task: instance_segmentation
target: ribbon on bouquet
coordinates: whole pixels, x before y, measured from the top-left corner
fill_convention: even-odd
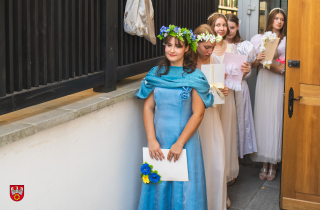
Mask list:
[[[224,89],[224,83],[210,83],[210,88],[212,91],[213,93],[215,88],[215,90],[216,90],[219,96],[223,99],[225,99],[225,97],[222,92],[221,92],[219,88]],[[214,103],[213,106],[213,107],[217,107]]]
[[[225,99],[225,97],[221,91],[220,92],[219,87],[220,89],[224,89],[224,83],[214,83],[210,83],[210,88],[214,93],[214,89],[216,90],[219,96],[223,99]],[[214,80],[214,65],[211,65],[212,81],[213,82]]]
[[[212,91],[213,92],[214,92],[214,88],[215,89],[219,96],[223,99],[225,99],[225,98],[224,94],[220,91],[220,89],[224,89],[224,83],[214,83],[210,83],[210,88]],[[212,82],[214,81],[214,68],[212,64],[211,67],[211,72],[212,78]],[[217,107],[215,106],[217,105],[213,104],[214,107]]]
[[[210,83],[210,87],[212,90],[213,92],[215,88],[215,90],[216,90],[219,96],[223,99],[225,99],[225,98],[224,94],[220,91],[220,89],[224,89],[224,83]]]

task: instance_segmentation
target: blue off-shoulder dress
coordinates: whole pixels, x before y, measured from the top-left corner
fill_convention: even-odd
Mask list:
[[[207,210],[207,201],[205,175],[201,144],[199,133],[197,130],[184,146],[187,153],[187,157],[189,181],[185,182],[169,181],[164,181],[158,184],[146,184],[142,183],[142,187],[139,205],[139,210]],[[154,90],[155,110],[154,121],[156,137],[162,149],[170,149],[180,136],[192,114],[192,96],[191,92],[192,88],[188,87],[170,88],[155,87]]]

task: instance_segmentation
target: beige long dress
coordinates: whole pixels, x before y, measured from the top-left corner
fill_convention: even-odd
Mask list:
[[[199,129],[201,140],[203,155],[205,170],[206,182],[207,194],[208,210],[226,210],[226,186],[225,163],[225,151],[223,131],[217,107],[211,107],[206,109],[203,120],[200,125]]]
[[[225,157],[226,163],[225,167],[226,179],[226,183],[232,180],[238,176],[239,172],[238,154],[237,147],[237,129],[236,108],[234,94],[234,90],[229,89],[228,95],[225,100],[225,104],[219,105],[217,106],[221,121],[224,136],[225,150]],[[219,64],[223,62],[224,55],[220,56],[215,56],[213,53],[211,56],[215,64]],[[226,52],[238,53],[236,45],[232,44],[227,44]]]

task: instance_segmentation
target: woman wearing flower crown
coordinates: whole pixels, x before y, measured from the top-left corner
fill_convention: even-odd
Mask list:
[[[244,76],[241,85],[241,91],[235,91],[236,106],[237,114],[237,130],[238,154],[241,159],[246,154],[250,154],[257,151],[255,132],[254,125],[251,103],[249,89],[247,83],[245,79],[249,78],[251,74],[251,70],[249,73]],[[228,21],[228,25],[230,33],[226,37],[225,39],[227,43],[236,45],[239,54],[247,56],[247,62],[250,64],[256,60],[255,50],[252,44],[248,41],[242,40],[239,31],[240,21],[236,15],[232,14],[227,14],[226,17]]]
[[[148,140],[150,157],[160,161],[177,161],[183,149],[186,149],[187,156],[189,181],[184,182],[170,181],[163,181],[157,184],[147,184],[143,183],[140,198],[139,209],[167,210],[174,209],[207,210],[207,205],[206,186],[204,168],[201,144],[199,133],[197,129],[203,117],[204,113],[206,107],[211,107],[213,103],[213,96],[209,92],[210,87],[204,75],[200,70],[196,68],[196,64],[192,61],[191,50],[196,51],[197,45],[197,41],[195,36],[192,31],[184,28],[180,28],[170,25],[170,27],[161,27],[159,38],[164,39],[165,47],[165,58],[159,65],[153,68],[146,76],[136,96],[137,98],[146,99],[144,106],[143,117]],[[167,157],[165,157],[160,149],[170,149]]]
[[[225,160],[225,151],[223,131],[217,107],[212,107],[207,109],[206,110],[204,116],[199,128],[201,138],[205,169],[207,192],[208,209],[213,210],[226,210],[226,191]],[[210,58],[216,43],[220,42],[223,38],[212,31],[211,27],[206,24],[202,24],[193,32],[197,36],[198,42],[197,53],[194,53],[194,62],[197,63],[197,68],[201,69],[201,65],[210,64]],[[219,89],[227,97],[228,89],[226,86],[225,89]]]
[[[257,79],[255,98],[254,117],[254,122],[256,134],[258,152],[251,155],[251,159],[256,162],[264,162],[259,177],[263,180],[267,178],[268,182],[275,179],[277,163],[281,161],[282,139],[283,113],[284,76],[284,71],[285,65],[275,61],[281,55],[285,53],[286,37],[286,15],[282,9],[276,8],[271,11],[268,17],[267,22],[266,33],[275,33],[278,38],[280,38],[280,42],[275,53],[270,69],[264,67],[260,69]],[[257,60],[252,65],[253,68],[259,66],[261,61],[265,58],[265,54],[261,51],[263,34],[259,34],[252,37],[251,42],[255,48]]]

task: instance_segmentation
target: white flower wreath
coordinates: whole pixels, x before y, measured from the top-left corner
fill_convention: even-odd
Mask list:
[[[197,36],[198,41],[206,41],[206,42],[210,41],[212,43],[217,42],[217,43],[221,41],[223,38],[223,37],[219,35],[215,36],[213,34],[209,34],[209,33],[207,30],[205,35],[203,32],[202,34],[198,35]]]

